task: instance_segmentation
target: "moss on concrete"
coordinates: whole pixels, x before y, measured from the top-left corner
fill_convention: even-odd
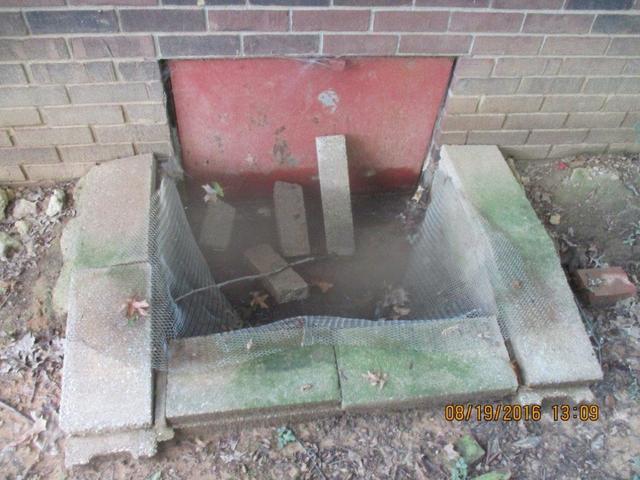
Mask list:
[[[168,376],[167,407],[167,419],[177,421],[202,416],[212,420],[229,415],[251,414],[257,411],[284,409],[302,405],[339,405],[340,393],[333,347],[319,346],[299,348],[258,358],[239,364],[223,367],[213,364],[208,365],[202,357],[191,357],[189,343],[202,341],[195,338],[177,341],[178,347],[173,347]]]

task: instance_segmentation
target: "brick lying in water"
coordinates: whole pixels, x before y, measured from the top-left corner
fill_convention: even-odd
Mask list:
[[[285,303],[297,300],[302,300],[308,297],[308,286],[304,279],[291,268],[288,268],[276,274],[265,277],[262,281],[264,286],[267,290],[278,303]],[[247,250],[244,254],[251,267],[259,274],[265,274],[279,269],[287,265],[287,262],[275,252],[271,246],[266,244],[261,244]]]
[[[200,244],[216,251],[222,251],[226,250],[230,242],[232,233],[236,210],[230,205],[218,199],[216,202],[207,206],[207,210],[201,227],[200,236]]]
[[[277,227],[281,252],[283,256],[288,257],[308,255],[310,251],[306,214],[302,187],[296,184],[277,181],[274,186],[273,197]]]

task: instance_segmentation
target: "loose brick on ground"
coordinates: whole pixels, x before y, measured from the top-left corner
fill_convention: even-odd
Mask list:
[[[606,267],[608,268],[590,269],[580,269],[575,272],[575,280],[580,294],[590,305],[597,306],[607,306],[614,305],[617,301],[634,296],[637,292],[635,285],[630,281],[625,271],[620,267]]]

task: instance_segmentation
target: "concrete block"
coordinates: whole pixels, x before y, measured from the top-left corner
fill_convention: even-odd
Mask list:
[[[518,383],[495,317],[433,321],[425,323],[397,325],[387,324],[366,329],[371,345],[366,347],[349,345],[349,335],[362,334],[362,328],[352,332],[348,329],[340,333],[343,342],[335,350],[339,370],[343,409],[350,411],[368,411],[380,408],[408,408],[449,402],[500,398],[516,391]],[[374,384],[371,374],[386,378],[384,385]],[[409,349],[408,345],[423,345],[424,350]]]
[[[277,303],[286,303],[291,301],[302,300],[308,297],[308,286],[304,279],[291,268],[287,268],[277,273],[262,279],[264,286]],[[271,246],[266,244],[261,244],[247,250],[244,254],[250,266],[259,274],[263,274],[278,270],[286,266],[287,262],[275,252]]]
[[[449,176],[455,188],[459,191],[462,203],[470,218],[489,240],[499,236],[502,245],[506,240],[520,258],[513,255],[502,260],[513,260],[522,272],[521,289],[508,284],[508,278],[503,278],[503,284],[494,285],[495,299],[501,313],[499,320],[510,341],[513,353],[519,365],[524,384],[528,386],[552,386],[592,382],[602,379],[602,372],[595,356],[553,244],[497,147],[493,146],[443,146],[439,168]],[[522,304],[527,308],[517,308]]]
[[[236,210],[230,205],[218,199],[216,202],[208,205],[206,211],[201,227],[199,239],[199,244],[217,251],[223,251],[227,249],[231,240]]]
[[[629,279],[625,271],[620,267],[607,267],[609,268],[589,269],[580,269],[576,271],[575,276],[577,286],[582,297],[590,304],[596,306],[603,306],[614,305],[617,301],[634,296],[637,292],[635,285]]]
[[[310,248],[303,191],[300,185],[279,181],[274,184],[273,196],[276,222],[279,238],[281,254],[288,257],[307,255],[310,253]]]
[[[166,416],[171,425],[176,427],[206,423],[223,423],[251,421],[263,421],[272,416],[280,417],[292,414],[299,415],[306,410],[310,413],[316,410],[340,411],[340,392],[333,347],[323,346],[291,348],[284,352],[247,360],[243,363],[221,366],[202,353],[211,350],[211,338],[206,336],[175,340],[171,345],[167,385]]]
[[[123,308],[129,298],[135,297],[149,301],[151,297],[151,268],[146,262],[99,269],[78,270],[72,273],[64,356],[62,391],[60,407],[60,426],[69,435],[91,435],[138,429],[151,428],[153,421],[153,384],[151,360],[151,350],[152,344],[150,315],[131,320],[126,318]]]
[[[65,468],[71,468],[74,466],[87,464],[95,457],[112,454],[123,453],[127,453],[136,459],[142,457],[150,457],[156,454],[157,450],[157,444],[155,432],[151,430],[134,430],[136,431],[121,432],[102,435],[80,436],[72,436],[66,439],[65,444]]]
[[[323,213],[327,253],[341,255],[352,255],[355,251],[354,231],[351,204],[347,155],[345,137],[341,135],[316,137],[316,144]]]
[[[75,197],[77,216],[69,222],[62,236],[62,247],[64,263],[54,291],[54,305],[59,313],[66,311],[67,297],[71,272],[78,268],[97,268],[120,264],[144,262],[148,259],[148,238],[151,195],[155,187],[155,161],[152,153],[133,157],[119,159],[92,167],[88,174],[81,179],[76,188]],[[85,164],[50,165],[55,168]],[[31,170],[27,167],[27,173],[31,175]]]

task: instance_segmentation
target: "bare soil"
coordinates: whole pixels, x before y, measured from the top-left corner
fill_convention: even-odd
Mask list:
[[[234,432],[183,432],[161,446],[159,454],[151,459],[133,460],[125,456],[95,460],[91,465],[67,471],[63,469],[63,438],[57,424],[60,388],[61,344],[64,322],[49,309],[51,289],[60,267],[59,239],[61,221],[53,222],[51,242],[12,280],[11,288],[0,299],[0,478],[159,479],[277,479],[286,478],[319,479],[377,478],[384,479],[451,479],[449,466],[456,457],[452,444],[465,433],[473,435],[488,453],[478,465],[469,469],[468,479],[490,470],[509,471],[513,479],[640,479],[640,306],[634,298],[609,308],[596,309],[580,305],[606,378],[592,389],[601,408],[601,418],[593,423],[576,420],[554,422],[547,410],[540,422],[445,422],[442,407],[376,415],[347,415],[290,426],[297,440],[279,449],[277,429],[271,426]],[[637,156],[579,157],[558,162],[515,164],[536,211],[554,239],[568,272],[582,266],[621,265],[628,273],[637,286],[640,260],[634,225],[639,221],[640,163]],[[1,231],[14,231],[13,219],[0,223]],[[41,217],[48,189],[38,204]],[[561,215],[558,225],[549,223],[553,214]]]

